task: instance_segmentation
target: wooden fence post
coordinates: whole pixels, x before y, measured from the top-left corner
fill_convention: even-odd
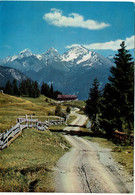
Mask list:
[[[32,119],[32,115],[30,115],[31,123],[32,127],[33,126]]]
[[[130,134],[130,145],[132,145],[133,147],[134,143],[134,135]]]
[[[27,113],[25,116],[27,128],[28,128],[28,124],[27,117]]]

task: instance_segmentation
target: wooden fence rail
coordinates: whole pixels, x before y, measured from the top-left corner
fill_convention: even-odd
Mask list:
[[[35,128],[41,131],[43,131],[47,129],[48,129],[49,126],[54,125],[63,124],[65,123],[65,119],[64,118],[60,118],[57,120],[49,120],[42,122],[37,119],[32,119],[32,118],[31,114],[29,119],[26,114],[25,117],[26,118],[18,118],[17,120],[17,124],[10,129],[5,132],[1,134],[0,135],[0,150],[2,150],[6,147],[10,145],[10,143],[11,143],[21,134],[23,129],[30,128],[34,127]]]
[[[134,143],[134,135],[129,135],[128,137],[128,134],[123,132],[121,132],[117,130],[114,132],[115,139],[119,141],[120,142],[124,142],[126,144],[128,140],[130,141],[130,145],[133,145]]]

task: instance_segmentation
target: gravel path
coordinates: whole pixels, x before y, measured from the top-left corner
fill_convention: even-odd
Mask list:
[[[65,137],[69,142],[73,146],[70,152],[66,153],[57,163],[55,183],[56,183],[56,192],[60,192],[77,193],[81,192],[84,193],[133,193],[133,182],[127,182],[127,174],[124,178],[121,173],[119,168],[112,158],[109,149],[99,147],[99,144],[94,143],[77,136],[65,135]],[[77,126],[73,127],[67,127],[63,130],[71,131],[70,130],[78,131],[80,127],[76,127],[84,124],[87,118],[85,116],[77,114],[77,119],[71,124]],[[131,179],[128,177],[129,181]]]

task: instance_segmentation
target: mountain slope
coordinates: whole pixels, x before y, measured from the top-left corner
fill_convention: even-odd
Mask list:
[[[17,80],[17,84],[18,83],[22,82],[22,80],[26,80],[28,77],[27,78],[24,74],[17,70],[12,68],[0,66],[0,84],[1,88],[3,85],[4,87],[6,83],[9,79],[11,82],[15,79]]]

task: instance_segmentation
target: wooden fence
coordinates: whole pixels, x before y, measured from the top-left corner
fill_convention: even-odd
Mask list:
[[[114,131],[115,139],[119,141],[120,142],[124,142],[126,144],[128,140],[130,141],[130,145],[133,145],[134,143],[134,135],[132,135],[132,134],[128,136],[127,133],[121,132],[117,130],[115,132]]]
[[[42,122],[37,119],[32,119],[32,115],[31,114],[29,119],[26,114],[25,117],[26,118],[18,118],[17,120],[17,124],[10,129],[5,132],[1,134],[0,135],[0,150],[1,150],[10,145],[10,143],[11,143],[21,134],[23,129],[30,128],[34,127],[35,128],[41,131],[43,131],[47,129],[48,129],[49,126],[53,125],[64,124],[65,122],[64,118],[60,118],[57,120],[47,120],[43,122]]]

